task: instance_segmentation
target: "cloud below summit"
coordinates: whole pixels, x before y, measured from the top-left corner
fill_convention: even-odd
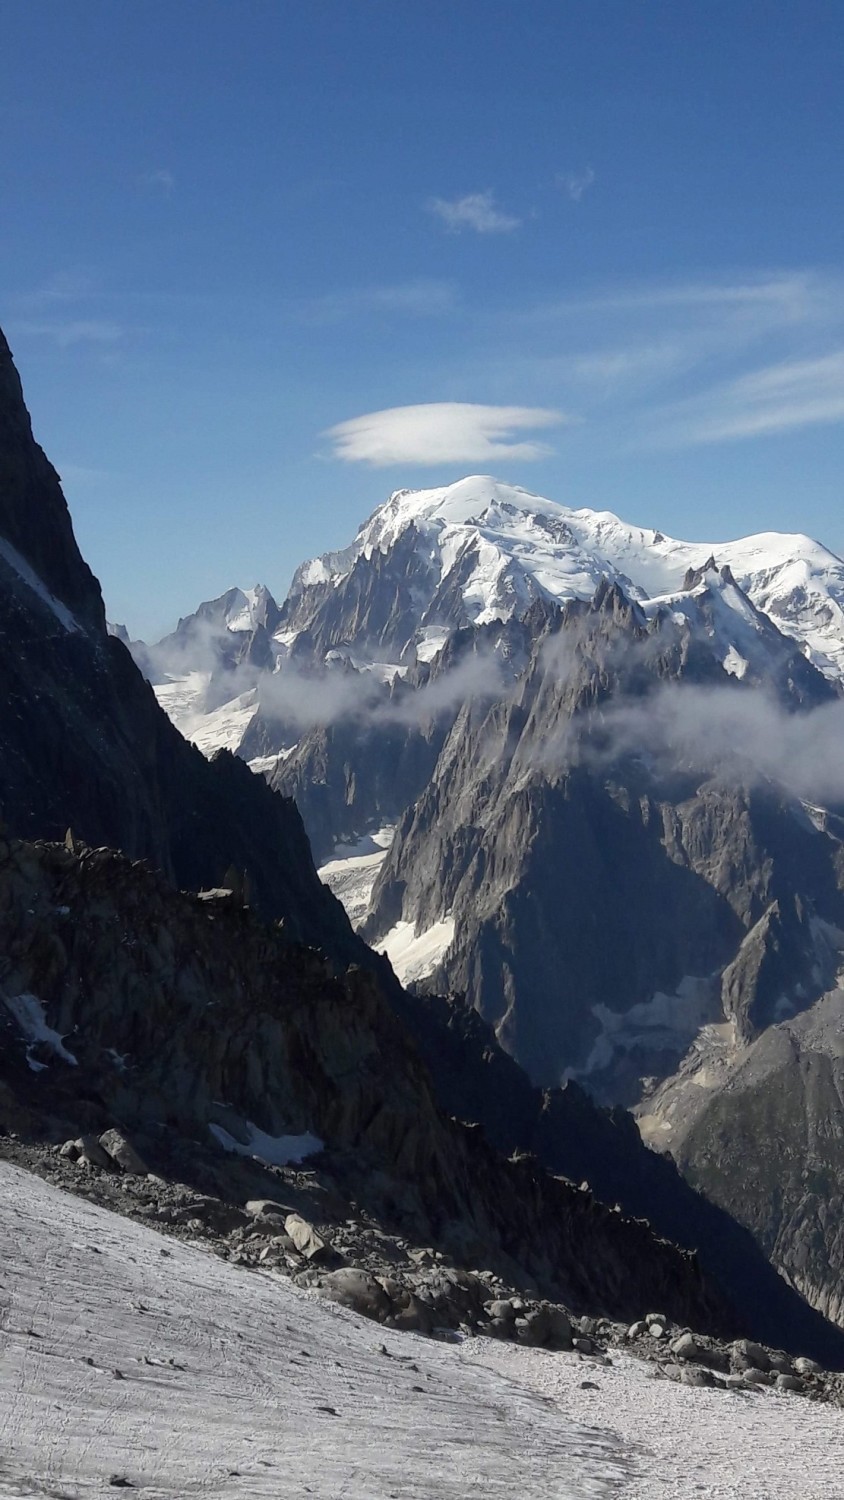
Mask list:
[[[437,465],[447,463],[486,464],[502,458],[529,461],[545,457],[551,450],[546,444],[532,440],[518,440],[516,434],[559,426],[572,420],[559,411],[541,407],[493,406],[468,403],[442,402],[385,409],[339,423],[324,433],[334,444],[334,456],[348,462],[362,462],[377,468],[396,464]]]

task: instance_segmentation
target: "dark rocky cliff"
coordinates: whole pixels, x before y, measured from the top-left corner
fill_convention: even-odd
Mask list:
[[[61,1140],[69,1128],[95,1131],[117,1125],[154,1153],[179,1143],[182,1158],[215,1144],[209,1126],[216,1123],[237,1140],[250,1124],[273,1136],[313,1132],[325,1145],[322,1161],[347,1199],[418,1244],[440,1246],[461,1264],[504,1267],[577,1308],[623,1317],[657,1305],[676,1321],[722,1333],[741,1331],[750,1321],[727,1304],[690,1255],[655,1237],[647,1225],[614,1212],[585,1191],[549,1175],[532,1159],[508,1161],[488,1145],[480,1131],[457,1124],[439,1109],[427,1071],[372,974],[355,968],[334,978],[325,959],[260,923],[231,896],[210,901],[174,892],[161,877],[107,850],[71,852],[63,846],[0,841],[0,951],[3,955],[0,1014],[0,1123],[36,1138]]]
[[[730,1078],[728,1091],[711,1093],[677,1147],[678,1160],[692,1182],[745,1226],[797,1289],[828,1317],[844,1323],[844,991],[837,988],[795,1019],[768,1030],[752,1044]]]
[[[830,953],[815,941],[815,919],[844,926],[844,882],[839,843],[815,825],[781,787],[751,780],[753,769],[660,762],[647,746],[647,706],[666,685],[680,695],[688,688],[737,695],[751,691],[727,676],[693,638],[669,620],[647,625],[618,588],[607,588],[591,606],[570,606],[535,638],[532,661],[509,697],[491,706],[475,701],[459,712],[427,786],[404,814],[376,884],[364,935],[374,944],[401,919],[424,931],[450,914],[456,935],[428,987],[464,992],[538,1084],[556,1084],[566,1071],[583,1076],[609,1102],[635,1103],[641,1095],[641,1076],[671,1073],[702,1024],[728,1020],[745,1040],[773,1021],[783,993],[809,1004],[835,976]],[[806,662],[805,675],[789,674],[782,685],[786,711],[797,711],[808,691],[821,703],[832,690]],[[639,743],[618,730],[634,714]]]
[[[286,919],[296,936],[322,945],[345,960],[360,951],[341,908],[316,877],[307,840],[295,804],[274,794],[237,759],[221,752],[211,764],[173,728],[122,642],[107,634],[99,585],[79,553],[58,477],[35,440],[6,340],[0,344],[0,696],[5,706],[0,726],[0,813],[13,834],[61,839],[69,826],[90,844],[118,847],[159,867],[176,885],[191,888],[220,885],[229,867],[248,871],[255,905],[267,916]]]

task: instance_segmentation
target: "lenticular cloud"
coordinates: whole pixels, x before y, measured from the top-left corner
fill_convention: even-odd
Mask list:
[[[571,419],[552,409],[443,402],[393,408],[371,413],[339,423],[325,434],[333,442],[335,456],[349,462],[365,462],[376,468],[397,464],[483,463],[502,457],[532,460],[544,457],[551,451],[545,443],[515,440],[518,433],[557,426]]]

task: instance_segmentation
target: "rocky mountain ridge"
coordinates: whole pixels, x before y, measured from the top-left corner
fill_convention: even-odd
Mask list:
[[[805,539],[761,537],[721,547],[691,547],[592,513],[572,513],[490,481],[471,480],[443,491],[399,492],[364,525],[351,549],[303,566],[281,611],[270,672],[255,673],[239,702],[240,752],[298,803],[329,881],[350,892],[368,941],[387,950],[402,977],[428,989],[464,992],[538,1084],[578,1077],[605,1102],[633,1106],[650,1143],[677,1153],[690,1177],[756,1232],[764,1249],[826,1310],[835,1311],[839,1253],[833,1229],[795,1185],[788,1200],[808,1210],[775,1211],[770,1191],[742,1204],[741,1170],[728,1162],[726,1114],[752,1095],[738,1083],[745,1063],[833,989],[841,962],[844,921],[840,827],[844,781],[836,742],[841,563]],[[830,1167],[825,1145],[837,1106],[832,1082],[808,1138],[795,1147],[796,1184]],[[319,722],[302,721],[284,677],[307,683]],[[226,670],[215,665],[209,679],[225,698]],[[378,852],[354,858],[376,832]]]
[[[372,973],[356,968],[334,978],[324,956],[296,946],[255,919],[230,892],[203,898],[174,892],[160,877],[110,851],[5,841],[0,848],[0,947],[2,951],[2,1117],[6,1129],[48,1142],[80,1137],[77,1153],[105,1166],[96,1138],[115,1126],[134,1141],[131,1150],[171,1176],[174,1166],[249,1190],[250,1172],[259,1198],[260,1163],[318,1156],[322,1193],[347,1204],[346,1219],[354,1218],[353,1203],[412,1244],[437,1246],[453,1259],[528,1284],[574,1308],[624,1316],[649,1302],[702,1329],[727,1332],[733,1315],[689,1255],[657,1239],[645,1224],[615,1214],[582,1189],[542,1172],[531,1159],[508,1161],[495,1153],[478,1131],[458,1124],[439,1111],[428,1076]]]
[[[89,843],[116,846],[161,868],[177,884],[192,888],[219,885],[230,868],[248,872],[255,904],[268,916],[286,919],[293,931],[348,958],[358,950],[341,908],[317,880],[302,823],[293,803],[274,795],[233,755],[220,754],[211,765],[169,722],[123,643],[107,633],[100,587],[79,553],[58,476],[35,441],[7,342],[0,337],[0,631],[9,645],[0,658],[0,689],[5,707],[0,733],[0,816],[16,835],[62,838],[69,826]]]
[[[277,710],[282,685],[268,689],[267,680],[305,662],[325,668],[338,661],[381,682],[405,673],[411,663],[430,661],[455,630],[518,618],[538,600],[556,604],[591,599],[601,583],[618,583],[629,598],[651,612],[665,607],[696,618],[692,595],[707,574],[724,569],[751,606],[797,642],[803,655],[836,681],[844,671],[844,561],[806,536],[769,533],[720,544],[683,542],[625,523],[611,513],[569,508],[484,476],[472,476],[440,490],[398,491],[374,511],[349,547],[303,564],[296,572],[287,598],[279,606],[264,586],[244,592],[236,588],[181,620],[176,631],[152,648],[137,646],[138,659],[156,683],[161,701],[182,730],[206,750],[222,745],[238,751],[248,729],[261,730],[265,746],[274,740],[276,754],[296,744],[302,724]],[[697,624],[728,670],[740,676],[747,670],[746,646],[753,648],[754,619],[742,623],[735,599]],[[218,713],[239,699],[237,712]]]
[[[0,740],[0,772],[12,834],[70,832],[63,847],[8,842],[3,903],[4,1102],[8,1128],[57,1148],[64,1131],[75,1144],[61,1160],[89,1164],[114,1131],[130,1130],[163,1168],[216,1173],[221,1146],[238,1159],[332,1143],[344,1193],[364,1196],[375,1226],[412,1219],[417,1237],[438,1236],[452,1259],[498,1256],[501,1275],[531,1280],[575,1304],[620,1308],[631,1265],[647,1260],[686,1321],[732,1320],[722,1292],[688,1259],[586,1194],[558,1181],[536,1160],[503,1162],[492,1141],[490,1044],[470,1031],[466,1041],[476,1101],[471,1110],[450,1104],[444,1017],[416,1031],[410,1017],[417,1012],[385,964],[365,947],[316,877],[296,810],[225,753],[208,763],[168,725],[121,642],[106,635],[98,588],[75,549],[63,562],[30,540],[18,507],[18,490],[27,484],[29,530],[76,549],[57,479],[34,442],[15,377],[4,388],[11,415],[0,505],[0,534],[7,535],[0,573],[3,619],[16,648],[4,661],[11,712]],[[479,716],[510,705],[530,671],[536,639],[558,623],[559,608],[538,596],[524,616],[461,627],[434,656],[394,673],[369,671],[372,709],[405,740],[404,789],[439,762],[463,697],[470,696]],[[321,659],[305,632],[289,653],[312,698],[343,691],[360,702],[360,671],[340,652]],[[246,636],[244,661],[255,670],[272,616],[271,601],[257,592],[224,600],[225,631]],[[653,1193],[644,1150],[629,1136],[614,1163],[612,1130],[594,1156],[606,1189],[624,1159],[629,1211]],[[556,1130],[533,1132],[552,1175],[566,1156],[556,1137],[575,1118],[602,1118],[564,1092],[549,1106]],[[600,596],[604,618],[647,637],[667,628],[613,587]],[[835,1335],[777,1283],[789,1338],[835,1347]],[[796,706],[832,690],[800,657],[785,672],[779,691]],[[675,623],[680,654],[724,670],[693,629]],[[123,845],[136,863],[85,846],[93,841]],[[520,1128],[501,1141],[506,1149],[536,1149]],[[375,809],[389,781],[374,775],[365,794]],[[484,1121],[474,1130],[449,1124],[449,1109]],[[245,913],[245,903],[282,924],[276,933]],[[738,1237],[737,1262],[753,1267],[753,1246]],[[362,802],[353,778],[346,806],[358,816]],[[327,772],[335,776],[337,745],[326,738]],[[206,889],[205,898],[175,895],[174,884]],[[427,1076],[408,1035],[414,1035],[433,1071]],[[681,1185],[668,1173],[669,1199],[682,1202]],[[223,706],[228,663],[216,665]],[[585,605],[570,605],[572,624],[583,621]],[[160,868],[161,876],[140,868],[137,855]],[[246,632],[228,630],[241,611]],[[284,709],[298,729],[295,701]]]

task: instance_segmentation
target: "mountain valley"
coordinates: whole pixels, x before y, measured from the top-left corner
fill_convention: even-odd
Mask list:
[[[152,647],[107,628],[100,589],[78,551],[58,476],[35,441],[6,341],[0,372],[0,627],[8,644],[0,666],[6,709],[0,734],[0,1146],[4,1202],[22,1217],[21,1169],[43,1179],[27,1221],[35,1245],[55,1221],[147,1264],[175,1253],[206,1317],[205,1280],[245,1318],[241,1274],[312,1310],[324,1298],[398,1336],[543,1348],[580,1362],[586,1375],[631,1358],[676,1385],[844,1402],[838,1219],[840,1067],[837,976],[844,939],[843,809],[826,749],[838,732],[841,692],[836,655],[841,565],[813,543],[732,546],[732,563],[586,513],[558,516],[551,503],[485,479],[392,498],[348,550],[303,567],[282,607],[265,588],[228,591]],[[306,1313],[301,1335],[354,1359],[327,1315]],[[651,599],[633,575],[633,553],[650,550],[663,595]],[[23,1454],[37,1419],[15,1385],[15,1454]],[[228,1265],[196,1272],[199,1251]],[[28,1296],[31,1265],[11,1273]],[[158,1248],[153,1230],[183,1244]],[[783,1141],[793,1168],[777,1169]]]
[[[602,1105],[632,1108],[648,1143],[675,1156],[692,1182],[748,1225],[767,1254],[820,1308],[838,1317],[841,1254],[826,1201],[806,1184],[839,1180],[836,1083],[815,1092],[808,1139],[801,1131],[803,1084],[784,1130],[796,1168],[782,1199],[763,1180],[748,1199],[741,1161],[781,1149],[781,1136],[765,1140],[755,1059],[774,1047],[804,1058],[829,1054],[813,1018],[833,1006],[844,958],[843,563],[808,537],[769,534],[724,544],[688,544],[628,525],[606,512],[573,511],[488,478],[474,477],[438,491],[398,491],[365,522],[350,548],[301,565],[281,606],[264,587],[232,591],[188,617],[159,646],[132,649],[177,724],[209,752],[223,744],[297,802],[325,881],[341,896],[362,935],[417,992],[462,994],[537,1086],[551,1088],[577,1079]]]

